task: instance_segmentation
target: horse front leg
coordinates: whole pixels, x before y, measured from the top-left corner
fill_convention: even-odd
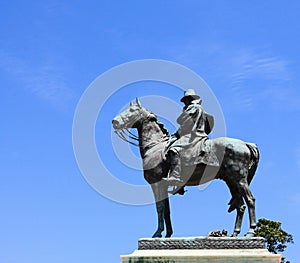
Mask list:
[[[153,234],[152,238],[160,238],[162,237],[162,233],[164,230],[164,225],[165,211],[165,207],[166,205],[165,200],[167,196],[167,192],[168,191],[164,192],[164,188],[162,184],[160,183],[155,183],[151,185],[155,200],[158,219],[158,224],[156,232]]]
[[[164,203],[163,201],[159,201],[157,202],[156,203],[156,207],[158,219],[158,224],[156,232],[153,234],[152,238],[160,238],[162,237],[162,233],[164,230],[164,212],[163,214],[164,208]]]
[[[170,207],[169,200],[168,196],[165,200],[165,201],[164,218],[166,226],[166,238],[168,238],[172,236],[173,232],[171,220],[170,213]]]

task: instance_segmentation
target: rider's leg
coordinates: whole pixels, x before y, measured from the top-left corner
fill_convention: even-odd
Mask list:
[[[169,153],[170,166],[170,170],[167,178],[162,178],[166,181],[171,185],[177,185],[182,186],[183,181],[181,178],[181,160],[180,155],[177,151],[173,150],[170,150]]]

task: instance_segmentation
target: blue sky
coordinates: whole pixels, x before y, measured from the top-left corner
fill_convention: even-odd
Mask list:
[[[224,114],[228,136],[257,143],[261,153],[261,160],[251,188],[257,200],[257,218],[264,217],[283,222],[283,228],[294,235],[296,245],[290,245],[285,255],[294,263],[298,258],[300,189],[299,184],[300,159],[299,124],[300,83],[299,20],[300,4],[295,1],[86,1],[3,1],[0,5],[1,28],[0,51],[1,102],[0,157],[1,172],[0,197],[1,210],[0,263],[97,262],[119,262],[119,254],[129,254],[135,249],[139,238],[151,236],[156,228],[156,214],[154,205],[131,206],[112,201],[99,194],[87,183],[79,170],[74,156],[72,142],[72,125],[76,107],[83,93],[98,76],[111,68],[128,61],[144,59],[159,59],[172,61],[188,67],[203,78],[216,96]],[[189,188],[184,198],[175,196],[171,200],[174,236],[206,235],[210,230],[223,229],[232,230],[235,214],[227,214],[227,203],[231,197],[223,181],[215,181],[204,190]],[[159,95],[178,102],[182,94],[179,89],[164,84],[147,82],[128,86],[115,93],[102,108],[96,127],[96,140],[99,153],[104,152],[104,160],[117,178],[131,183],[144,184],[141,171],[130,169],[119,162],[112,150],[111,141],[101,141],[101,135],[106,136],[111,133],[111,120],[118,111],[137,96]],[[248,220],[245,215],[243,232],[247,232]],[[170,131],[175,131],[176,127],[169,125]]]

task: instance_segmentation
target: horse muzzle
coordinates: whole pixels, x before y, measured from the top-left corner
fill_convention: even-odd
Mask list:
[[[115,119],[113,119],[112,122],[113,128],[117,130],[122,129],[123,128],[122,121]]]

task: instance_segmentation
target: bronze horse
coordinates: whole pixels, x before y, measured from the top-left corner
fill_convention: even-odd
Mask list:
[[[183,167],[184,186],[193,186],[203,184],[215,179],[220,179],[224,180],[229,188],[232,197],[229,203],[228,213],[236,209],[237,213],[234,230],[232,236],[236,236],[240,233],[242,221],[245,209],[244,200],[247,204],[250,222],[250,228],[246,235],[248,237],[254,236],[254,230],[256,227],[255,204],[255,199],[251,192],[249,185],[256,171],[259,159],[259,152],[257,146],[251,143],[247,143],[237,139],[223,137],[210,140],[212,148],[220,163],[220,167],[212,167],[202,164],[198,164],[191,167]],[[158,228],[152,237],[161,237],[164,230],[164,223],[166,226],[166,237],[170,237],[173,233],[170,215],[170,210],[168,194],[168,186],[161,179],[167,176],[169,167],[169,160],[165,158],[160,158],[164,149],[169,137],[169,133],[158,120],[156,115],[142,107],[140,101],[136,98],[136,104],[130,103],[129,107],[113,119],[112,123],[115,130],[121,138],[129,142],[125,135],[126,129],[129,133],[129,137],[137,140],[144,166],[144,178],[151,185],[155,200],[158,217]],[[128,131],[129,127],[138,129],[138,137],[135,138],[133,134]],[[151,162],[151,158],[156,160]]]

